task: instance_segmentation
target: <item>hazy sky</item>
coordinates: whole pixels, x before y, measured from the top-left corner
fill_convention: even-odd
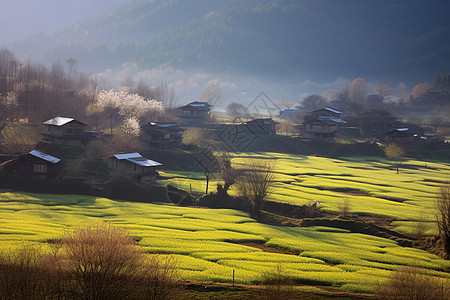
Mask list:
[[[15,39],[19,39],[32,33],[45,32],[52,32],[63,27],[85,19],[94,17],[108,12],[113,10],[119,6],[133,0],[0,0],[0,45],[5,44]]]

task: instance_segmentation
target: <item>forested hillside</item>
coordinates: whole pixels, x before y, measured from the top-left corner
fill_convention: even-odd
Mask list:
[[[445,1],[436,1],[431,5],[424,6],[424,1],[349,1],[345,7],[337,1],[257,0],[237,1],[183,0],[157,1],[136,0],[111,13],[72,26],[50,35],[39,35],[14,44],[11,49],[20,56],[38,56],[43,62],[48,63],[73,57],[79,61],[79,67],[84,71],[101,71],[129,62],[137,63],[140,68],[150,68],[162,65],[183,69],[198,69],[213,72],[248,74],[287,78],[305,76],[309,79],[328,79],[358,73],[370,73],[373,78],[382,76],[389,79],[416,80],[413,73],[421,71],[421,81],[425,77],[432,79],[437,73],[446,72],[449,66],[444,54],[450,50],[448,38],[450,31],[446,19],[450,9]],[[420,45],[434,45],[431,50]]]

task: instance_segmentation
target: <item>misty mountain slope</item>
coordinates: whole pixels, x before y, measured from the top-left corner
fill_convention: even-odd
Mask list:
[[[450,39],[450,25],[448,19],[450,8],[448,1],[396,0],[363,1],[355,0],[336,1],[332,0],[225,0],[137,0],[110,13],[88,21],[76,24],[52,35],[40,35],[12,45],[11,49],[21,56],[35,55],[46,64],[73,57],[79,60],[81,69],[91,71],[101,71],[119,66],[125,62],[134,62],[143,68],[152,68],[163,64],[174,68],[203,70],[208,72],[235,73],[270,77],[327,80],[341,76],[383,78],[403,81],[434,77],[438,73],[447,72],[450,68]]]

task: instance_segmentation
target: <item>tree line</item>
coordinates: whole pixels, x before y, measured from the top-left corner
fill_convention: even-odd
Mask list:
[[[65,63],[59,62],[54,63],[50,68],[28,61],[20,61],[9,49],[1,48],[0,53],[0,121],[13,121],[24,120],[30,122],[40,122],[58,116],[64,116],[82,119],[90,118],[96,128],[101,130],[121,124],[121,126],[132,134],[136,134],[137,122],[146,117],[155,122],[164,112],[165,108],[170,109],[175,105],[177,97],[174,88],[163,82],[159,85],[153,86],[141,81],[135,85],[131,80],[125,80],[122,91],[116,92],[104,88],[106,84],[100,75],[78,72],[76,68],[78,61],[73,58],[67,59]]]

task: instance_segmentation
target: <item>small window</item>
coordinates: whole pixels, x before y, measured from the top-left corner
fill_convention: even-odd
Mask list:
[[[47,171],[47,165],[43,164],[34,164],[34,173],[46,173]]]

